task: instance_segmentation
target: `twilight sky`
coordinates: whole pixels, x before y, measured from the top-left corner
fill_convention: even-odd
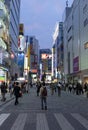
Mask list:
[[[34,36],[38,39],[40,47],[41,48],[49,48],[51,49],[53,42],[53,37],[52,39],[53,33],[55,29],[56,22],[60,22],[62,21],[62,17],[66,4],[66,0],[21,0],[21,10],[20,19],[20,23],[24,23],[25,36],[26,35]],[[71,5],[73,1],[74,0],[69,0],[69,1],[68,5],[71,6]]]

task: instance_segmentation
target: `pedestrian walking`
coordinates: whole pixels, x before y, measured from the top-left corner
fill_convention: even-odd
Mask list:
[[[47,91],[46,86],[41,85],[43,86],[40,88],[40,92],[41,104],[41,108],[43,111],[44,107],[46,111],[47,109]]]
[[[61,83],[59,82],[57,86],[58,92],[58,96],[61,96]]]
[[[10,81],[9,86],[9,87],[10,99],[12,96],[13,92],[12,88],[13,89],[12,83]]]
[[[25,86],[26,92],[27,93],[29,93],[29,85],[27,81],[24,86]]]
[[[39,82],[38,81],[36,86],[37,88],[37,96],[39,96],[40,89],[41,87],[41,83]]]
[[[51,83],[50,85],[51,91],[51,95],[54,95],[54,91],[55,87],[54,89],[54,83]]]
[[[19,102],[18,103],[18,99],[20,96],[20,90],[19,83],[17,81],[14,86],[13,92],[15,96],[15,104],[16,106]]]
[[[7,92],[7,88],[4,81],[3,83],[2,81],[1,88],[1,93],[2,97],[1,101],[5,101],[6,99],[5,95]]]

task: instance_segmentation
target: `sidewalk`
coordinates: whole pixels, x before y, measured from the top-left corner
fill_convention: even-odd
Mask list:
[[[6,101],[2,102],[4,101],[1,101],[1,97],[2,99],[1,94],[0,92],[0,107],[13,99],[14,99],[14,95],[13,94],[11,98],[10,95],[10,93],[8,91],[5,96],[6,97]]]

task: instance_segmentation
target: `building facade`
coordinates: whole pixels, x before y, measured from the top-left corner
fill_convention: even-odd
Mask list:
[[[9,24],[9,28],[10,42],[10,50],[11,60],[10,69],[10,73],[11,77],[15,75],[15,71],[13,70],[17,69],[18,72],[19,69],[17,65],[17,60],[18,46],[19,31],[20,14],[20,8],[21,0],[5,0],[7,5],[9,6],[10,18]]]
[[[40,49],[40,79],[42,79],[42,77],[45,73],[46,74],[46,78],[47,82],[49,80],[51,80],[52,68],[52,53],[50,49]]]
[[[24,69],[24,73],[26,77],[28,75],[29,80],[31,80],[35,78],[33,77],[37,78],[39,71],[39,43],[35,36],[25,36],[26,40],[27,50],[27,54],[25,56]]]
[[[56,24],[55,31],[53,35],[53,40],[52,55],[52,76],[55,78],[57,78],[61,80],[62,79],[63,71],[63,60],[64,56],[63,45],[63,22],[60,22]]]
[[[64,78],[64,70],[63,66],[64,58],[64,52],[63,39],[63,22],[59,22],[59,33],[57,43],[57,76],[58,80],[62,80],[63,82]]]
[[[88,82],[88,50],[88,18],[88,1],[86,0],[74,0],[74,1],[70,9],[68,14],[65,18],[64,23],[64,71],[66,80],[69,80],[73,82],[75,81]],[[67,13],[67,9],[66,7],[66,11]]]
[[[0,84],[2,81],[7,82],[8,78],[9,64],[9,45],[10,47],[9,40],[9,11],[6,5],[5,6],[5,2],[3,1],[4,0],[0,1]]]

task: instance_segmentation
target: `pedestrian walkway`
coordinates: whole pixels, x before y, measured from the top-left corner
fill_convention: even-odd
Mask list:
[[[48,106],[48,110],[41,110],[41,101],[39,96],[37,96],[36,89],[34,86],[32,89],[31,87],[29,93],[27,93],[23,94],[23,97],[19,99],[19,103],[16,107],[14,104],[14,101],[12,101],[3,106],[0,112],[0,130],[6,130],[4,129],[13,130],[53,130],[88,130],[88,109],[87,111],[88,106],[87,99],[81,95],[80,96],[71,94],[67,93],[69,92],[62,91],[61,96],[60,98],[57,93],[57,92],[53,94],[52,96],[49,88],[47,88],[48,90],[48,95],[47,100]],[[8,93],[8,95],[8,100],[10,97]],[[10,105],[7,105],[8,104]]]
[[[23,94],[23,97],[29,98],[28,97],[31,99],[28,101],[31,105],[31,106],[30,110],[32,107],[34,108],[37,108],[38,109],[39,104],[40,106],[40,99],[39,101],[40,96],[39,98],[35,98],[37,97],[36,88],[37,87],[32,87],[34,88],[30,88],[30,90],[28,94]],[[49,107],[49,105],[53,108],[56,106],[54,104],[51,106],[51,102],[55,103],[54,100],[57,100],[58,96],[57,92],[56,94],[55,92],[54,95],[51,95],[51,91],[49,87],[50,86],[47,87],[48,93],[48,103],[49,101],[48,105]],[[69,95],[70,95],[70,97],[82,99],[84,98],[88,99],[86,98],[86,94],[80,95],[75,95],[72,93],[68,93],[68,91],[62,91],[61,98],[62,99],[64,94],[64,96]],[[1,101],[1,92],[0,95],[0,106],[4,105],[5,104],[13,99],[14,99],[14,95],[13,94],[11,98],[10,95],[10,94],[8,91],[6,94],[6,101],[4,102]],[[26,102],[26,99],[23,99],[23,102]],[[59,106],[59,102],[58,101],[57,106]],[[51,101],[51,96],[52,97],[55,97],[53,98],[52,99]],[[35,107],[32,106],[34,105]]]
[[[1,100],[2,97],[0,92],[0,106],[4,105],[5,104],[13,99],[14,99],[14,95],[13,94],[11,98],[10,95],[10,93],[8,91],[5,96],[6,97],[6,101],[2,102],[4,101],[1,101]]]
[[[13,113],[4,113],[0,114],[0,128],[1,130],[5,130],[7,126],[7,128],[11,129],[9,130],[29,130],[27,129],[36,130],[53,130],[53,123],[55,126],[54,125],[55,129],[56,130],[88,130],[88,118],[84,117],[79,113],[71,113],[70,115],[72,119],[71,121],[68,117],[69,116],[67,116],[63,113],[64,114],[60,113],[54,113],[51,115],[51,119],[49,117],[48,119],[48,114],[44,113],[36,113],[34,116],[31,112],[29,116],[28,113],[21,113],[17,115]],[[31,115],[33,115],[34,119],[33,117],[31,120],[29,120]],[[51,124],[49,123],[50,121],[51,120],[52,120]],[[9,121],[10,123],[8,127],[8,125]],[[76,125],[77,123],[77,127]],[[13,117],[15,118],[12,118]]]

